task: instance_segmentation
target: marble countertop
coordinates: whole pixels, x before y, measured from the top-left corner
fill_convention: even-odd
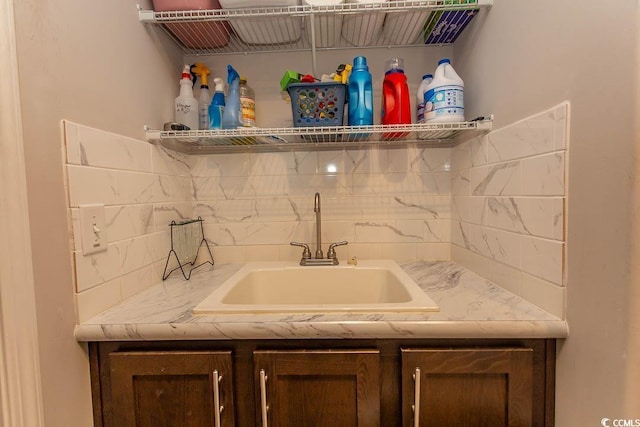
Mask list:
[[[179,275],[175,275],[166,281],[158,284],[77,326],[74,334],[78,341],[105,341],[267,339],[360,338],[565,338],[568,334],[567,323],[455,263],[418,261],[400,265],[440,307],[440,311],[429,313],[345,314],[283,314],[193,316],[192,309],[230,276],[241,268],[243,264],[228,264],[196,270],[188,282]]]

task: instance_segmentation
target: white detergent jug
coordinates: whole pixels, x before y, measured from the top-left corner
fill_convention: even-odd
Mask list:
[[[425,109],[424,110],[424,119],[426,123],[440,123],[464,121],[464,82],[458,75],[453,68],[448,57],[440,60],[437,67],[432,81],[427,87],[424,94]]]

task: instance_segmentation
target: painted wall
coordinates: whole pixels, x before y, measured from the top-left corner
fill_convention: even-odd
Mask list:
[[[161,125],[160,117],[170,115],[174,94],[149,89],[175,83],[176,65],[179,61],[164,50],[156,48],[155,34],[149,32],[138,22],[136,3],[149,5],[151,1],[84,2],[80,0],[27,0],[14,2],[21,94],[29,211],[31,233],[45,420],[47,427],[90,426],[92,422],[87,355],[83,347],[73,340],[73,330],[76,320],[73,301],[71,261],[69,257],[70,236],[67,230],[67,207],[62,164],[60,121],[65,117],[143,139],[143,124]]]
[[[470,114],[495,113],[498,126],[568,99],[571,103],[568,218],[568,252],[567,315],[571,336],[558,347],[557,388],[557,426],[599,425],[601,418],[639,418],[639,382],[629,383],[628,367],[638,362],[627,356],[628,344],[639,318],[632,310],[638,304],[629,272],[631,266],[639,260],[630,258],[631,197],[632,165],[637,137],[635,96],[638,77],[636,45],[638,5],[635,1],[604,2],[589,0],[579,2],[546,0],[534,1],[497,0],[481,26],[476,26],[455,49],[459,72],[466,76],[465,97]]]

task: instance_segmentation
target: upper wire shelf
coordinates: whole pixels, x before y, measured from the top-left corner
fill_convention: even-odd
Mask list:
[[[191,154],[208,154],[230,152],[254,152],[356,148],[371,146],[379,146],[387,148],[405,147],[409,144],[424,146],[449,147],[461,140],[489,132],[492,128],[492,115],[465,122],[422,124],[392,125],[274,128],[244,128],[224,130],[180,131],[165,131],[146,129],[147,140],[182,153]]]
[[[493,6],[493,0],[392,0],[378,3],[344,3],[336,5],[318,6],[305,5],[282,7],[261,7],[237,9],[166,11],[139,10],[139,18],[142,23],[159,25],[182,49],[184,54],[205,55],[278,51],[309,51],[352,48],[438,45],[451,44],[479,11]]]

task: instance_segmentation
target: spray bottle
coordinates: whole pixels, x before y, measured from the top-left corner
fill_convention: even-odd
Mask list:
[[[191,66],[192,73],[200,78],[201,84],[198,103],[199,107],[199,129],[204,130],[209,129],[209,106],[211,102],[211,96],[208,85],[208,76],[210,71],[205,64],[198,62]]]
[[[198,103],[193,94],[193,85],[189,65],[184,65],[180,82],[180,91],[179,95],[175,100],[175,114],[174,121],[188,127],[192,130],[198,130]]]
[[[230,65],[227,66],[229,91],[226,100],[226,105],[223,112],[221,124],[223,129],[233,129],[237,128],[241,125],[240,118],[241,111],[239,85],[239,75],[235,69]]]
[[[215,87],[215,91],[211,105],[209,107],[209,129],[220,129],[222,120],[223,112],[225,108],[225,104],[224,83],[221,78],[215,78],[214,81]]]

